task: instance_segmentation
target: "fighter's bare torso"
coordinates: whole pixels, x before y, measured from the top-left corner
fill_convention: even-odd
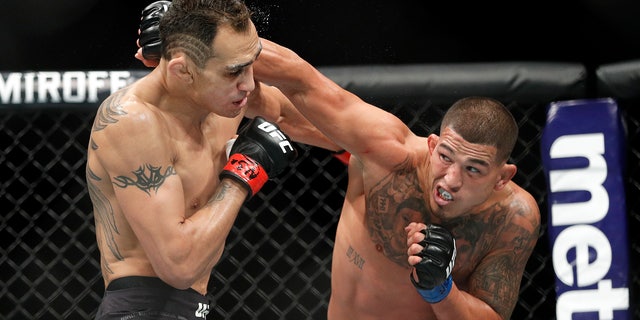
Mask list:
[[[513,181],[495,197],[491,198],[492,205],[483,206],[484,210],[449,221],[440,221],[432,216],[427,206],[431,189],[419,181],[425,178],[418,175],[427,170],[410,167],[389,173],[385,176],[376,176],[371,171],[363,172],[357,160],[350,163],[349,186],[337,230],[332,265],[332,294],[329,306],[329,320],[344,319],[435,319],[431,306],[419,296],[409,278],[411,268],[407,261],[406,233],[403,228],[410,222],[441,223],[455,235],[458,253],[452,277],[459,289],[467,291],[486,285],[503,285],[505,280],[498,279],[504,266],[521,264],[525,262],[506,261],[493,269],[484,269],[478,266],[492,252],[509,248],[512,244],[502,242],[502,234],[513,232],[514,228],[508,226],[518,220],[513,218],[522,204],[518,199],[521,189]],[[482,279],[486,284],[469,283],[474,272],[473,282]],[[511,259],[519,259],[516,254]]]
[[[219,182],[216,172],[220,172],[226,161],[224,144],[230,138],[234,137],[239,120],[234,118],[222,118],[211,114],[204,119],[199,127],[185,126],[176,116],[143,103],[128,103],[135,99],[135,87],[122,90],[124,94],[111,97],[101,105],[92,129],[92,135],[88,153],[87,170],[89,189],[91,196],[94,200],[94,213],[97,239],[101,254],[102,271],[106,286],[114,279],[130,275],[145,276],[158,276],[152,266],[130,224],[128,219],[136,219],[135,214],[125,216],[115,194],[115,188],[135,188],[152,196],[158,187],[167,179],[180,178],[183,197],[183,211],[185,220],[205,205],[212,195]],[[110,177],[100,160],[105,157],[119,157],[113,151],[100,149],[108,144],[104,139],[132,139],[126,134],[136,122],[126,117],[145,117],[146,130],[156,133],[147,137],[153,137],[154,141],[131,141],[131,148],[153,144],[169,150],[168,159],[158,159],[158,163],[150,164],[139,163],[136,167],[127,168],[131,175]],[[191,287],[202,294],[206,294],[210,272],[206,273]],[[111,131],[108,136],[102,135],[106,131]],[[103,152],[99,157],[96,152]]]

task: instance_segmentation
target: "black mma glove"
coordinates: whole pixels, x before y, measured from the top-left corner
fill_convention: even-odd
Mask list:
[[[451,273],[453,269],[456,256],[456,252],[455,239],[451,233],[442,226],[432,224],[420,231],[426,236],[419,244],[424,247],[422,251],[416,255],[423,259],[414,266],[418,279],[417,283],[414,279],[413,275],[410,276],[412,282],[424,300],[430,303],[435,303],[440,301],[448,295],[452,286],[452,280]]]
[[[219,178],[231,178],[241,182],[246,186],[249,192],[247,199],[257,193],[268,179],[275,177],[284,171],[291,161],[295,160],[297,156],[297,151],[291,143],[287,135],[282,132],[276,124],[271,123],[259,116],[250,121],[239,130],[238,135],[230,149],[228,162],[220,174]]]
[[[142,54],[145,59],[150,60],[159,60],[161,56],[161,43],[159,25],[160,20],[167,11],[172,2],[169,1],[157,1],[150,4],[143,9],[140,27],[139,44],[142,49]]]

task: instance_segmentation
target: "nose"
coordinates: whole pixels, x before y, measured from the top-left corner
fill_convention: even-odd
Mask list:
[[[462,173],[461,175],[462,170],[459,166],[455,165],[450,165],[447,169],[444,179],[448,188],[452,191],[458,191],[462,185]]]
[[[255,84],[253,74],[253,68],[254,67],[250,66],[249,67],[245,69],[245,70],[239,79],[238,85],[238,89],[242,91],[250,92],[254,90],[255,88]]]

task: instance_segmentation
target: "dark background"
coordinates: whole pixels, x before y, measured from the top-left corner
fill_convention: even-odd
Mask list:
[[[261,35],[291,48],[316,66],[337,65],[510,61],[547,61],[582,62],[588,67],[640,58],[640,0],[574,0],[512,1],[504,3],[488,1],[462,2],[458,1],[284,0],[265,1],[247,0],[257,13],[255,20]],[[145,68],[133,58],[141,9],[152,1],[146,0],[2,0],[0,7],[0,71],[112,69]]]

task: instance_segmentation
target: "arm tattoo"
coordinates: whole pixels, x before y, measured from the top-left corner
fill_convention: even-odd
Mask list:
[[[132,185],[135,186],[146,193],[150,195],[150,191],[152,190],[156,192],[166,179],[168,177],[172,175],[176,175],[176,172],[173,166],[168,166],[164,173],[161,173],[161,167],[155,167],[149,164],[142,165],[136,170],[131,172],[136,176],[135,180],[126,176],[115,176],[113,184],[121,188],[125,188]]]
[[[508,319],[518,299],[520,280],[512,270],[517,269],[513,264],[513,260],[506,256],[499,256],[494,259],[493,264],[483,268],[482,276],[474,278],[474,282],[473,286],[476,286],[484,292],[479,297],[492,307],[498,313],[504,318]]]
[[[92,131],[99,131],[107,127],[107,125],[115,123],[118,121],[115,117],[118,116],[122,116],[128,114],[123,110],[123,106],[120,103],[120,99],[124,93],[124,91],[119,91],[114,95],[107,98],[102,104],[99,109],[93,124]]]
[[[209,203],[215,202],[217,201],[221,201],[224,199],[227,192],[230,188],[228,182],[224,181],[222,181],[220,185],[219,189],[214,195],[208,202]]]
[[[470,280],[470,287],[473,294],[484,301],[496,310],[503,318],[508,319],[517,302],[523,271],[536,242],[538,233],[538,227],[536,221],[526,218],[529,216],[527,208],[518,205],[517,201],[513,201],[508,205],[498,203],[488,209],[486,213],[478,215],[479,218],[465,217],[456,222],[450,228],[456,236],[459,257],[468,257],[467,259],[461,258],[470,266],[476,265],[472,260],[479,260]],[[529,225],[523,225],[521,217],[527,220]]]
[[[113,207],[107,198],[95,183],[103,180],[98,176],[87,166],[87,170],[86,174],[87,178],[87,183],[89,195],[93,205],[96,228],[100,229],[101,233],[104,237],[106,244],[114,257],[121,261],[125,259],[120,252],[114,236],[119,233],[115,220]],[[102,263],[106,272],[113,273],[104,257]]]

